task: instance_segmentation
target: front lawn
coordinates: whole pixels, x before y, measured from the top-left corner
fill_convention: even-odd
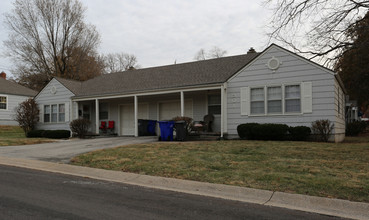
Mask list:
[[[355,201],[369,202],[369,137],[361,137],[361,141],[352,137],[349,142],[341,143],[280,142],[274,141],[249,141],[241,140],[210,142],[159,143],[134,145],[96,151],[81,155],[72,159],[72,164],[120,171],[175,178],[248,187],[262,189],[350,200]]]
[[[20,127],[16,126],[0,126],[0,146],[21,145],[33,144],[44,143],[52,142],[52,140],[43,138],[26,138],[26,137],[23,131]]]

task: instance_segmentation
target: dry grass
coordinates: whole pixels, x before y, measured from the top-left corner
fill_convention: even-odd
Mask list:
[[[171,143],[159,143],[136,145],[96,151],[79,156],[71,160],[73,164],[92,167],[159,176],[249,187],[262,189],[344,199],[369,202],[369,137],[361,137],[356,139],[352,137],[349,142],[339,143],[282,142],[272,141],[235,141]]]
[[[22,129],[20,127],[16,126],[0,126],[0,146],[6,146],[23,145],[53,142],[53,140],[42,138],[26,138],[24,133]]]

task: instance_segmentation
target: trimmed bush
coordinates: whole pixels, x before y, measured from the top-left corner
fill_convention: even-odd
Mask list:
[[[28,132],[27,131],[26,137],[29,138],[40,138],[44,137],[43,134],[45,130],[32,130]]]
[[[346,135],[349,136],[356,136],[363,132],[365,130],[367,125],[366,122],[362,121],[356,121],[354,122],[348,123],[346,126]]]
[[[70,132],[69,130],[46,130],[43,132],[43,136],[46,138],[57,139],[69,138],[71,133]]]
[[[303,141],[307,140],[311,133],[311,129],[309,127],[305,126],[297,126],[295,127],[289,127],[289,131],[291,140],[296,141]]]
[[[80,138],[84,138],[87,133],[91,123],[90,120],[82,118],[81,119],[77,119],[73,120],[70,124],[70,127],[73,133],[74,134]]]
[[[254,127],[260,125],[257,123],[247,123],[245,124],[241,124],[237,126],[237,130],[238,134],[241,139],[247,139],[251,140],[255,138],[254,137],[253,132],[252,133]]]
[[[320,141],[328,142],[330,136],[333,130],[334,126],[330,121],[331,120],[325,119],[327,120],[321,119],[323,120],[317,120],[313,122],[312,123],[312,131],[314,135],[315,133]]]
[[[244,139],[255,140],[284,140],[286,137],[288,130],[288,126],[284,124],[264,124],[252,123],[248,123],[246,124],[242,124],[237,127],[238,135],[239,133],[240,138]]]

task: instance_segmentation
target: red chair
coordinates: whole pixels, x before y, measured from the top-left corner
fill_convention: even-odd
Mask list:
[[[115,123],[114,121],[109,121],[108,124],[107,130],[111,131],[109,132],[112,133],[113,133],[114,129]]]
[[[101,124],[99,128],[103,133],[106,133],[107,129],[106,125],[106,121],[101,121]]]

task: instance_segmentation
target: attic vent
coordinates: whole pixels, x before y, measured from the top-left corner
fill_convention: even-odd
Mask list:
[[[275,71],[279,68],[282,63],[278,60],[280,59],[278,59],[273,56],[272,58],[268,60],[267,65],[267,67],[271,70]]]

